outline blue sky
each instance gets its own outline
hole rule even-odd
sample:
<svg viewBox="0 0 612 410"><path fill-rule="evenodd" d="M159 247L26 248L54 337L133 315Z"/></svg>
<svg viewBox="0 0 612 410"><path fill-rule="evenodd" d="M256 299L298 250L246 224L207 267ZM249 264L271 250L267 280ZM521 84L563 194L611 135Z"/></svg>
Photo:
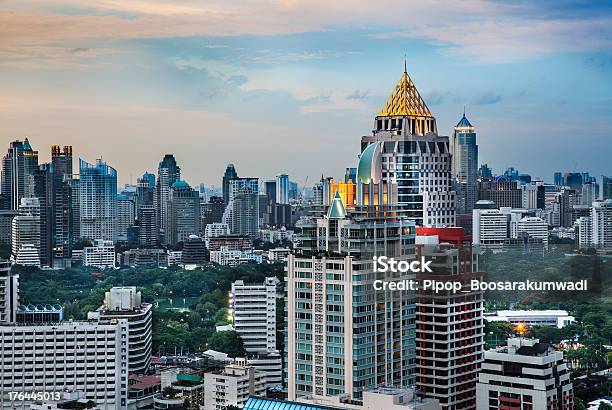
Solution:
<svg viewBox="0 0 612 410"><path fill-rule="evenodd" d="M360 137L371 132L373 119L402 73L405 56L409 73L434 114L441 134L450 135L465 106L469 120L477 127L481 163L487 163L498 172L509 166L550 180L555 170L612 174L609 161L612 151L612 2L520 2L462 1L411 2L387 0L375 2L272 1L250 0L245 2L104 0L93 3L82 0L14 1L4 1L0 13L0 133L7 146L9 141L27 135L44 160L51 144L73 144L76 154L90 160L101 156L118 169L120 184L134 180L146 170L153 171L165 152L174 153L188 183L218 184L227 162L235 163L239 175L268 178L284 171L301 184L307 174L312 182L322 174L340 177L347 166L355 166Z"/></svg>

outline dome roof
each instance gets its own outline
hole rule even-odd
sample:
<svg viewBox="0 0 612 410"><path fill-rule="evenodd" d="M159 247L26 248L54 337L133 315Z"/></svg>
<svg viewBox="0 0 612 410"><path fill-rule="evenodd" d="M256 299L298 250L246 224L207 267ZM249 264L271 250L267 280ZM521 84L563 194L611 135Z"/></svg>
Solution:
<svg viewBox="0 0 612 410"><path fill-rule="evenodd" d="M376 154L380 147L381 143L379 142L375 142L366 147L361 154L357 170L357 182L360 183L369 184L372 179L376 184L380 176L378 170L377 162L380 156Z"/></svg>
<svg viewBox="0 0 612 410"><path fill-rule="evenodd" d="M171 188L176 189L186 189L190 188L189 184L186 182L182 180L178 180L172 184Z"/></svg>

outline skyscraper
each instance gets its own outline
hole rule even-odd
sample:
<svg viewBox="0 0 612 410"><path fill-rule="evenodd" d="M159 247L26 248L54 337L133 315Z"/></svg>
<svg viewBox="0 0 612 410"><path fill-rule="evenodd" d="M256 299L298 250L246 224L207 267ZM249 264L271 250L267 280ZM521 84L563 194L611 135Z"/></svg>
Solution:
<svg viewBox="0 0 612 410"><path fill-rule="evenodd" d="M175 181L171 187L169 199L169 219L167 243L174 245L180 242L184 242L188 239L190 235L197 235L200 231L200 205L198 192L192 188L184 181Z"/></svg>
<svg viewBox="0 0 612 410"><path fill-rule="evenodd" d="M400 281L407 278L399 272L373 273L372 256L384 254L397 260L407 260L414 257L414 221L391 218L370 218L364 213L347 211L337 193L325 216L301 220L298 224L301 242L295 253L288 255L286 280L287 298L287 333L285 344L289 401L311 397L315 399L345 394L354 399L360 399L364 388L382 385L401 387L413 385L415 381L415 324L414 295L402 290L392 292L374 289L374 275L377 280Z"/></svg>
<svg viewBox="0 0 612 410"><path fill-rule="evenodd" d="M59 268L70 266L73 241L74 202L73 198L74 190L71 181L73 177L73 167L72 146L65 146L61 149L59 145L53 145L51 148L51 160L53 178L52 189L52 214L53 222L51 226L52 230L51 234L53 251L52 256L54 267Z"/></svg>
<svg viewBox="0 0 612 410"><path fill-rule="evenodd" d="M386 185L398 184L395 198L390 198L390 203L394 203L402 214L414 220L418 225L435 226L455 226L455 194L452 189L451 166L451 155L448 137L438 136L435 118L425 103L405 69L399 81L386 103L376 117L372 134L361 138L361 155L380 157L382 168L382 179ZM358 173L357 178L359 183L370 183L371 176L367 171L363 176ZM378 145L380 149L371 148L368 152L368 146Z"/></svg>
<svg viewBox="0 0 612 410"><path fill-rule="evenodd" d="M166 234L169 224L169 203L170 189L173 184L180 179L180 167L178 167L176 160L172 154L166 154L163 159L159 164L157 182L155 193L155 207L157 215L157 226L160 232L160 238L162 239L162 243L166 243Z"/></svg>
<svg viewBox="0 0 612 410"><path fill-rule="evenodd" d="M53 230L53 177L52 166L49 164L40 164L34 172L34 196L38 199L40 208L40 243L39 254L42 266L52 266Z"/></svg>
<svg viewBox="0 0 612 410"><path fill-rule="evenodd" d="M38 165L38 151L33 151L27 138L23 142L18 140L11 142L7 153L3 159L2 167L1 188L2 209L18 210L22 197L30 197L34 195L34 172Z"/></svg>
<svg viewBox="0 0 612 410"><path fill-rule="evenodd" d="M235 234L248 235L252 238L256 238L259 226L259 199L258 178L238 178L230 180L229 186L229 202L224 213L223 222L229 225L231 233Z"/></svg>
<svg viewBox="0 0 612 410"><path fill-rule="evenodd" d="M224 174L222 180L222 190L224 202L226 206L229 204L230 194L230 181L239 177L238 176L234 164L229 163L227 166Z"/></svg>
<svg viewBox="0 0 612 410"><path fill-rule="evenodd" d="M476 182L478 174L478 146L476 143L476 136L475 129L466 117L464 112L463 116L454 129L451 145L452 149L452 172L457 195L457 213L466 214L471 212L477 199Z"/></svg>
<svg viewBox="0 0 612 410"><path fill-rule="evenodd" d="M123 194L117 194L117 237L119 241L127 241L128 228L134 225L135 221L135 209L134 196Z"/></svg>
<svg viewBox="0 0 612 410"><path fill-rule="evenodd" d="M289 204L289 178L287 174L281 174L276 177L276 203L283 204Z"/></svg>
<svg viewBox="0 0 612 410"><path fill-rule="evenodd" d="M116 170L98 158L95 164L91 164L82 159L79 159L80 178L79 189L80 211L80 237L91 241L104 240L116 242L117 238L117 174Z"/></svg>

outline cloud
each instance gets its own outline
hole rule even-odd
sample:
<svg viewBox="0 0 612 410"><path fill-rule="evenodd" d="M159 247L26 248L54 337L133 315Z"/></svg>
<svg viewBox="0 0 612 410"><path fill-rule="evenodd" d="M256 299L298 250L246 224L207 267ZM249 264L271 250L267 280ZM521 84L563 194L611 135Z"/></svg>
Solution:
<svg viewBox="0 0 612 410"><path fill-rule="evenodd" d="M474 99L473 104L478 105L490 105L495 104L501 101L502 100L502 96L498 94L497 94L490 91L483 93L478 96Z"/></svg>
<svg viewBox="0 0 612 410"><path fill-rule="evenodd" d="M349 94L346 98L350 100L362 100L368 98L370 93L370 90L361 91L356 89L353 93Z"/></svg>
<svg viewBox="0 0 612 410"><path fill-rule="evenodd" d="M424 99L426 103L427 104L431 106L440 105L444 103L445 101L445 94L435 91L434 91L427 94Z"/></svg>

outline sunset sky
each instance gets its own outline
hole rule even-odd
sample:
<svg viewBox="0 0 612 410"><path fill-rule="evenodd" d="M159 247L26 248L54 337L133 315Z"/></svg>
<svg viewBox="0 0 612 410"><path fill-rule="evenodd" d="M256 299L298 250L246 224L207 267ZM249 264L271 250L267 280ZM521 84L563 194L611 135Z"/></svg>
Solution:
<svg viewBox="0 0 612 410"><path fill-rule="evenodd" d="M309 174L309 185L322 174L339 177L347 166L356 166L360 136L371 132L373 119L402 73L405 57L408 71L437 120L439 133L448 136L466 108L467 116L477 128L480 160L499 172L509 166L550 181L554 171L588 171L597 176L612 173L612 2L595 2L590 6L578 1L519 1L510 3L490 1L338 1L104 0L98 1L0 0L0 132L3 152L10 141L28 136L43 160L48 160L51 144L73 144L76 155L91 161L100 156L119 171L119 183L133 182L145 171L155 171L164 153L174 153L185 178L190 183L218 184L228 161L235 164L239 175L268 178L285 171L300 185Z"/></svg>

